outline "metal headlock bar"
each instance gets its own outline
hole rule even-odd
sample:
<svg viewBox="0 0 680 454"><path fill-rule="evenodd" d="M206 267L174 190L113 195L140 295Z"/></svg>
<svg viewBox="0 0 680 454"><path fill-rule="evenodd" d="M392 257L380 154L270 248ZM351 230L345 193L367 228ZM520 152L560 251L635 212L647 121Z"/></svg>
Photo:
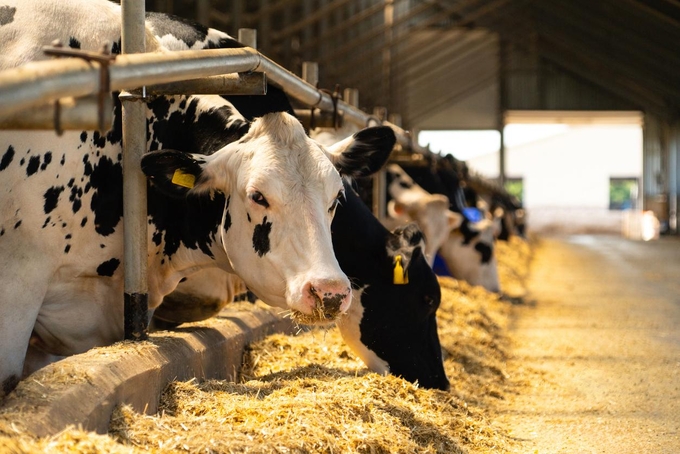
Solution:
<svg viewBox="0 0 680 454"><path fill-rule="evenodd" d="M64 98L80 98L86 96L97 96L98 111L107 110L101 108L102 92L127 90L129 94L122 98L123 110L124 217L125 309L125 335L127 339L141 340L146 338L147 308L148 295L146 261L146 181L140 169L141 154L146 150L145 105L138 101L151 94L185 93L202 90L192 86L192 79L211 78L207 83L204 79L198 83L225 84L224 74L242 73L240 77L249 78L248 73L263 73L273 83L299 102L326 112L362 127L383 124L391 127L395 132L399 144L417 153L430 154L429 149L418 146L401 127L368 114L356 107L302 80L252 48L193 50L162 53L126 53L117 56L113 62L92 59L85 61L80 58L62 58L58 61L38 61L0 72L0 124L14 125L10 120L26 109L36 109ZM60 101L59 116L54 118L50 128L62 129L67 117ZM266 85L266 79L252 81L256 85ZM107 120L100 118L97 124L100 128ZM188 80L179 84L159 86ZM133 5L135 0L126 0Z"/></svg>

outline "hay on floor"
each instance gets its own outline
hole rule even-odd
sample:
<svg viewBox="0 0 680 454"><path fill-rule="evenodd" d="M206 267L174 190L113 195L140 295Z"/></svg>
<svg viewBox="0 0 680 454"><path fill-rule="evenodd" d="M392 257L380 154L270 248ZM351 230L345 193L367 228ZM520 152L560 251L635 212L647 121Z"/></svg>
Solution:
<svg viewBox="0 0 680 454"><path fill-rule="evenodd" d="M273 335L249 347L240 383L221 381L172 383L162 395L158 414L150 416L137 413L126 407L118 408L112 418L109 435L105 436L70 429L49 438L34 440L20 434L0 436L0 446L11 452L134 453L221 452L294 453L419 453L508 452L513 444L512 439L493 425L493 401L503 398L510 388L505 370L506 328L509 310L507 299L449 278L441 278L442 304L438 312L439 332L445 355L445 368L451 383L451 391L426 390L396 377L371 374L343 343L337 329L307 331L295 336ZM530 247L515 239L511 244L496 248L502 285L521 291L527 273Z"/></svg>

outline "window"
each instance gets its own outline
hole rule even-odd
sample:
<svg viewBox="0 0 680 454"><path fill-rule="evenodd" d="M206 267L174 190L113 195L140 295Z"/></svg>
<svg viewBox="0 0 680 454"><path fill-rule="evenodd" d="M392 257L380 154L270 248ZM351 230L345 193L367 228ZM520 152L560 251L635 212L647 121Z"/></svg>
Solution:
<svg viewBox="0 0 680 454"><path fill-rule="evenodd" d="M505 178L505 188L507 192L518 199L520 205L523 205L523 178Z"/></svg>
<svg viewBox="0 0 680 454"><path fill-rule="evenodd" d="M638 178L610 178L609 193L609 210L622 210L636 208L638 192Z"/></svg>

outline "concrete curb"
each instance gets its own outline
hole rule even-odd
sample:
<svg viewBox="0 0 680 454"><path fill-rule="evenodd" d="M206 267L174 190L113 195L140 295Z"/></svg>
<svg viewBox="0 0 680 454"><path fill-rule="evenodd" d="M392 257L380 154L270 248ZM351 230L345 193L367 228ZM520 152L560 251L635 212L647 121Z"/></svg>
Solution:
<svg viewBox="0 0 680 454"><path fill-rule="evenodd" d="M293 322L276 314L281 310L247 303L242 305L229 306L216 317L205 322L191 324L176 330L153 333L148 342L122 342L109 347L97 348L82 354L72 356L43 368L22 381L16 389L5 398L0 407L0 433L4 426L39 437L53 435L69 426L80 426L85 430L106 434L113 409L120 404L129 404L137 411L151 414L156 412L160 395L167 384L175 380L203 379L235 379L241 367L244 349L250 343L276 332L292 332Z"/></svg>

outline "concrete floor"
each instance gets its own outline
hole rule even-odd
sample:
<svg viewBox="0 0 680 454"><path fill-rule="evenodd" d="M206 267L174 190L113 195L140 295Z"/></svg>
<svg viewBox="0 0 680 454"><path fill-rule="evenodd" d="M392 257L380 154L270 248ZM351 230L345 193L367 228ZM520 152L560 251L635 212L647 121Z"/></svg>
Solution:
<svg viewBox="0 0 680 454"><path fill-rule="evenodd" d="M501 402L498 421L518 442L518 453L680 453L680 237L664 237L652 243L636 242L613 236L576 235L542 238L536 248L529 283L529 304L516 307L510 332L512 347L508 367L511 377L519 382L518 393Z"/></svg>

